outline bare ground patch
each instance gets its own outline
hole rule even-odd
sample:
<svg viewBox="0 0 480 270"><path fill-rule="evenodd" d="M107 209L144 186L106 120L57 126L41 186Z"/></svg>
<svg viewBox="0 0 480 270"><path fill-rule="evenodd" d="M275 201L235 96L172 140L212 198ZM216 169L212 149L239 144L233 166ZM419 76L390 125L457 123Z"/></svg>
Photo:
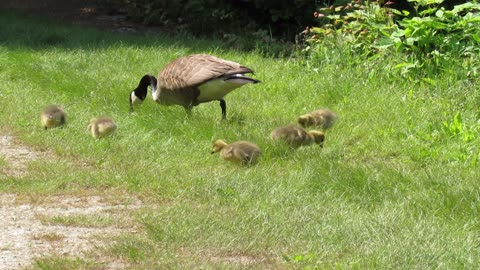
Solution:
<svg viewBox="0 0 480 270"><path fill-rule="evenodd" d="M0 173L10 176L18 177L23 176L27 173L27 166L28 162L37 160L42 159L47 159L52 157L52 154L46 151L39 151L23 145L14 138L16 137L9 135L0 135L0 157L4 159L4 161L0 168Z"/></svg>
<svg viewBox="0 0 480 270"><path fill-rule="evenodd" d="M138 200L129 200L128 204L107 199L101 196L90 196L78 197L65 195L44 197L32 203L29 199L15 194L0 194L0 215L3 219L0 223L0 270L20 269L30 266L38 258L45 256L82 257L94 248L107 246L113 237L121 233L134 233L139 229L132 220L129 220L127 212L142 207L142 202ZM66 225L56 222L48 222L58 217L73 217L78 216L107 216L116 221L109 224L92 225L84 226L81 222ZM122 269L125 265L117 261L105 258L104 263L104 269Z"/></svg>
<svg viewBox="0 0 480 270"><path fill-rule="evenodd" d="M31 266L37 258L48 256L77 257L81 258L95 248L108 246L114 236L124 233L133 233L138 229L137 225L130 216L131 212L142 207L143 203L137 198L108 194L96 195L85 194L77 195L57 195L51 196L29 195L21 195L10 193L2 193L0 197L0 270L7 270L21 269ZM48 151L39 151L24 145L13 136L9 135L0 135L0 172L8 176L21 177L28 174L28 163L37 160L54 160L59 157ZM111 258L95 258L101 260L104 269L122 269L126 265Z"/></svg>

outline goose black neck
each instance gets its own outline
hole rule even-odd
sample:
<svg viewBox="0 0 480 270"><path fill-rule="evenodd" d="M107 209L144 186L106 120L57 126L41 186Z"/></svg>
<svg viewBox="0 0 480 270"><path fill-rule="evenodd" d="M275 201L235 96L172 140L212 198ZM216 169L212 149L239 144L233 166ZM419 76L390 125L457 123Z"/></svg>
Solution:
<svg viewBox="0 0 480 270"><path fill-rule="evenodd" d="M157 81L155 77L147 74L142 77L136 89L134 90L135 96L137 96L139 99L144 100L146 97L148 89L148 87L150 84L152 88L152 92L156 90L156 85Z"/></svg>

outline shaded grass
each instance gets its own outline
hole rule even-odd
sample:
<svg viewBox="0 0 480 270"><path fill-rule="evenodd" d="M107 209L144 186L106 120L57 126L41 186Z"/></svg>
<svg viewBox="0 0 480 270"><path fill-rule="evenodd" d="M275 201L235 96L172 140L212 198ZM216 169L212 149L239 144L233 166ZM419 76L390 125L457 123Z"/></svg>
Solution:
<svg viewBox="0 0 480 270"><path fill-rule="evenodd" d="M120 35L51 24L43 21L2 12L0 18L0 60L7 65L0 66L1 129L7 129L33 147L53 150L61 161L37 161L30 164L29 174L21 178L8 177L0 182L0 190L6 192L51 194L68 192L73 194L88 189L99 191L110 188L143 194L153 202L165 202L157 208L144 210L135 217L145 229L145 235L124 235L104 253L128 261L133 269L178 268L241 268L246 266L223 258L246 256L254 258L248 267L257 269L274 268L474 268L479 263L478 234L479 171L475 161L479 154L479 91L466 91L477 86L447 78L438 81L437 86L413 84L382 69L382 63L363 63L357 59L341 59L332 51L315 59L269 59L257 54L226 50L215 42L162 36ZM220 121L220 110L217 101L194 107L192 117L187 117L182 107L160 107L149 99L133 114L128 114L128 95L144 73L155 74L165 64L181 55L208 52L243 64L257 71L256 77L263 83L241 88L226 96L228 121ZM325 148L311 147L294 151L270 141L269 134L273 128L294 122L297 116L325 105L339 114L338 124L328 131ZM210 155L211 143L218 137L232 142L241 139L254 141L264 150L258 166L243 168L224 163L217 155ZM67 112L67 127L45 131L40 128L38 113L43 106L51 103L63 105ZM95 141L87 134L86 127L91 116L110 115L118 124L117 134L111 138ZM36 263L42 269L90 269L98 265L90 260L61 260L52 256ZM450 126L457 111L462 113L461 128ZM60 221L60 223L89 223L91 217ZM30 29L19 33L18 29Z"/></svg>

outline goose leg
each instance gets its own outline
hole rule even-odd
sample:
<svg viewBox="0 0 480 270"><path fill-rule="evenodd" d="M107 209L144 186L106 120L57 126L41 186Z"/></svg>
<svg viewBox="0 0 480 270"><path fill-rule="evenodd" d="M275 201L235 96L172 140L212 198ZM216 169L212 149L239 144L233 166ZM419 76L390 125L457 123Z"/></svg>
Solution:
<svg viewBox="0 0 480 270"><path fill-rule="evenodd" d="M225 120L226 118L226 103L224 99L220 99L219 102L220 100L220 105L222 112L222 120Z"/></svg>
<svg viewBox="0 0 480 270"><path fill-rule="evenodd" d="M187 117L190 117L192 113L192 109L193 107L192 105L188 105L183 107L185 108L187 115Z"/></svg>

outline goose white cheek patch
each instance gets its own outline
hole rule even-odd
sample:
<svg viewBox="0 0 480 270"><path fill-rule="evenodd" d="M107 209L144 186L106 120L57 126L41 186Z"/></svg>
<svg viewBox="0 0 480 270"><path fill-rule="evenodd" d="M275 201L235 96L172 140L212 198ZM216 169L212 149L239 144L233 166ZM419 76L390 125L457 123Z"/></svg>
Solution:
<svg viewBox="0 0 480 270"><path fill-rule="evenodd" d="M140 104L144 101L142 100L136 96L134 92L132 92L131 95L132 104L135 105Z"/></svg>

